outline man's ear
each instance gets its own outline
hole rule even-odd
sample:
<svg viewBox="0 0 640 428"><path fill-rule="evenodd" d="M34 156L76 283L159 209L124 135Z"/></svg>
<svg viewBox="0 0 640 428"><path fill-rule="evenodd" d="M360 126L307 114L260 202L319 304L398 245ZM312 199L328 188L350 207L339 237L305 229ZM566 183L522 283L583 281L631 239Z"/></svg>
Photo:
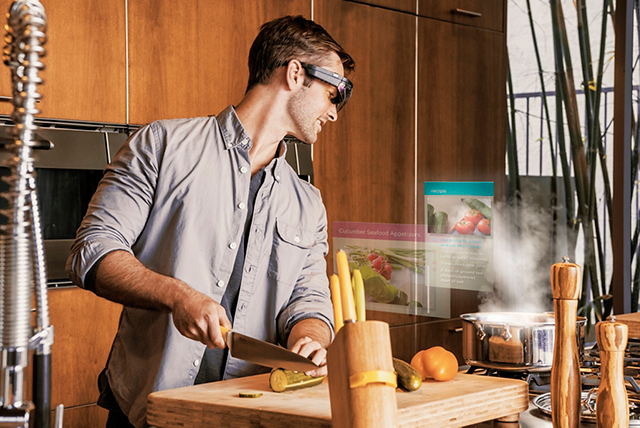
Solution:
<svg viewBox="0 0 640 428"><path fill-rule="evenodd" d="M286 77L287 85L290 90L293 90L303 85L305 77L305 72L300 61L296 60L290 60L287 65L286 72Z"/></svg>

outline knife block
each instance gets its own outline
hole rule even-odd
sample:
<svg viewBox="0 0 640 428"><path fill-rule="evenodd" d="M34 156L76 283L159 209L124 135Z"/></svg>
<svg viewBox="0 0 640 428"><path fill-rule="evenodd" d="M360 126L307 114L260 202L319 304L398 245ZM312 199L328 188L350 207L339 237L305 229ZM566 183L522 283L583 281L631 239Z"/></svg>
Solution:
<svg viewBox="0 0 640 428"><path fill-rule="evenodd" d="M380 321L365 321L363 322L347 323L340 329L328 350L327 358L329 387L333 428L392 428L398 426L396 393L395 386L374 380L361 386L351 387L350 380L370 372L392 376L395 383L395 378L388 324Z"/></svg>

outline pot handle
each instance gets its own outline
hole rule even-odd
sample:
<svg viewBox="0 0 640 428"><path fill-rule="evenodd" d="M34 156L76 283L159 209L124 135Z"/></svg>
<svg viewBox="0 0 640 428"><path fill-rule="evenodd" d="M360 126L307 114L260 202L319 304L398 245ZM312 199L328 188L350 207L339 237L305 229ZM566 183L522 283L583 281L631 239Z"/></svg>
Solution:
<svg viewBox="0 0 640 428"><path fill-rule="evenodd" d="M509 326L507 323L500 323L497 325L503 326L504 328L503 333L502 331L501 336L505 341L509 341L512 337L512 335L510 331Z"/></svg>
<svg viewBox="0 0 640 428"><path fill-rule="evenodd" d="M474 321L473 323L476 329L476 333L479 340L483 340L486 336L483 325L478 323Z"/></svg>

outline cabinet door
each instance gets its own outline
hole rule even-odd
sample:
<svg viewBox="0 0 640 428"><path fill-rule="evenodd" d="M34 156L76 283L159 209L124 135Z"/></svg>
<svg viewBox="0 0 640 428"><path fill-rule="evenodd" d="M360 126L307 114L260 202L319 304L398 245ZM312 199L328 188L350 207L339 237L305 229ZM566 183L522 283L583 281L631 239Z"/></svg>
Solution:
<svg viewBox="0 0 640 428"><path fill-rule="evenodd" d="M97 385L97 377L105 366L117 329L122 306L108 301L78 287L49 288L48 301L50 312L50 322L53 326L55 336L51 351L52 367L52 386L51 397L52 411L59 404L69 407L83 406L96 403L99 393ZM32 392L31 386L33 368L30 364L26 371L26 397L31 400ZM68 427L65 416L65 427Z"/></svg>
<svg viewBox="0 0 640 428"><path fill-rule="evenodd" d="M418 74L417 175L419 188L427 181L493 181L497 201L504 195L505 177L506 71L504 58L506 50L505 34L426 18L418 18ZM478 297L476 292L452 290L451 301L451 316L477 310ZM424 224L424 203L418 203L418 222Z"/></svg>
<svg viewBox="0 0 640 428"><path fill-rule="evenodd" d="M344 0L347 1L353 1L358 3L381 7L384 8L415 14L417 5L416 0Z"/></svg>
<svg viewBox="0 0 640 428"><path fill-rule="evenodd" d="M121 0L41 0L47 15L47 30L46 55L41 59L46 68L38 74L44 81L38 91L42 96L42 100L38 105L41 117L65 119L125 123L126 117L125 34L125 2ZM9 69L5 66L0 75L0 96L12 95ZM0 105L0 114L7 114L13 111L12 104L3 101ZM8 11L12 1L0 0L0 10Z"/></svg>
<svg viewBox="0 0 640 428"><path fill-rule="evenodd" d="M257 2L229 0L191 0L177 3L173 0L128 0L129 30L130 123L143 124L155 119L215 115L228 105L240 101L245 91L248 78L247 60L249 49L262 24L272 19L288 14L310 16L310 0L266 0Z"/></svg>
<svg viewBox="0 0 640 428"><path fill-rule="evenodd" d="M329 272L333 272L335 249L331 242L333 221L414 224L415 208L415 65L415 16L366 5L334 0L315 1L315 18L356 61L355 73L350 77L354 85L353 94L350 101L338 115L338 121L325 126L313 148L315 183L320 190L327 209L329 241L331 250L327 259ZM414 322L410 316L370 312L368 317L383 320L396 325Z"/></svg>

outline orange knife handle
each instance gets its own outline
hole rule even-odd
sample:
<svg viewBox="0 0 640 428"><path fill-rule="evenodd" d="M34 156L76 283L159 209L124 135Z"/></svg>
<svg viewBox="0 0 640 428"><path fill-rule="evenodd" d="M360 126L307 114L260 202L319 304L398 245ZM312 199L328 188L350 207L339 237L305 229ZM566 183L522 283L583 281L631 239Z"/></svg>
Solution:
<svg viewBox="0 0 640 428"><path fill-rule="evenodd" d="M343 314L341 302L340 289L340 283L338 275L332 274L330 278L330 288L333 307L334 316L335 332L336 333L342 328L343 324Z"/></svg>
<svg viewBox="0 0 640 428"><path fill-rule="evenodd" d="M221 325L220 326L220 330L223 337L223 339L226 345L227 340L226 337L227 337L227 333L231 330Z"/></svg>
<svg viewBox="0 0 640 428"><path fill-rule="evenodd" d="M347 256L343 250L338 250L336 257L337 267L341 290L341 299L344 321L348 321L352 322L356 320L355 308L353 292L351 281L351 276Z"/></svg>

